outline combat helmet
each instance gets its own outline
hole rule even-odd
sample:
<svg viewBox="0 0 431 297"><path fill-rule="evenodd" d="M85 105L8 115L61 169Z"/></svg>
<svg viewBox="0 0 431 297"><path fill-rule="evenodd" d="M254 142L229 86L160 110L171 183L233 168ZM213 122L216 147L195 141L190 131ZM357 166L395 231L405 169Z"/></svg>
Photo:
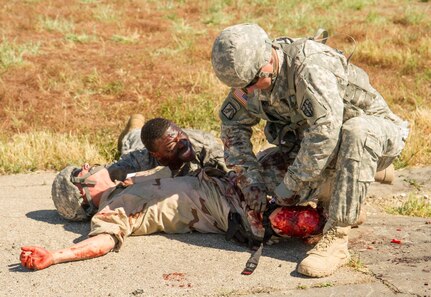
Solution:
<svg viewBox="0 0 431 297"><path fill-rule="evenodd" d="M240 88L247 86L255 77L263 66L269 63L271 57L272 43L267 34L261 27L256 24L240 24L228 27L221 32L214 42L212 50L212 63L216 76L225 84L231 87Z"/></svg>
<svg viewBox="0 0 431 297"><path fill-rule="evenodd" d="M58 173L53 182L51 192L54 204L59 214L66 219L76 221L81 221L89 219L95 212L96 208L92 202L91 197L88 190L87 185L94 185L95 181L87 181L87 178L99 170L104 168L102 165L92 169L84 176L80 177L76 177L76 175L81 169L81 168L71 165L65 168ZM82 205L83 198L76 184L81 184L85 192L88 204Z"/></svg>

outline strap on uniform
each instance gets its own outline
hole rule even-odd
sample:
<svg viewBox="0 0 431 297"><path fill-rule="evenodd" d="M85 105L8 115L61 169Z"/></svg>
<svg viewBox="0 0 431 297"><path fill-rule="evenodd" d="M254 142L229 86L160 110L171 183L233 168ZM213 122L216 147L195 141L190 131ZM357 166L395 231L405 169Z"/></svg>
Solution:
<svg viewBox="0 0 431 297"><path fill-rule="evenodd" d="M314 41L320 42L324 44L326 44L327 41L329 37L328 31L322 28L319 28L316 32L313 38Z"/></svg>
<svg viewBox="0 0 431 297"><path fill-rule="evenodd" d="M347 59L347 63L349 63L351 58L353 55L356 49L357 45L356 41L352 36L348 35L346 36L349 38L353 41L354 45L354 47L352 51L348 57Z"/></svg>
<svg viewBox="0 0 431 297"><path fill-rule="evenodd" d="M262 224L264 228L264 236L262 241L259 245L254 247L254 250L251 255L247 262L245 267L241 274L248 275L252 274L257 267L262 253L264 244L268 242L273 235L277 235L273 230L269 218L270 214L274 211L277 206L274 203L269 205L265 213L264 211Z"/></svg>

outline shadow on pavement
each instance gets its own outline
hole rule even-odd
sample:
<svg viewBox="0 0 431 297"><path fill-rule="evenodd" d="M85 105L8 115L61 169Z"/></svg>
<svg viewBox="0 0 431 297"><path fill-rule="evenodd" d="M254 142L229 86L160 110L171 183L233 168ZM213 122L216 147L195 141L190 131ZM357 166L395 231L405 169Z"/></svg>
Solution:
<svg viewBox="0 0 431 297"><path fill-rule="evenodd" d="M40 210L28 212L26 216L31 219L44 222L55 225L59 224L63 225L63 228L67 231L82 235L77 238L73 240L73 244L79 242L85 239L90 231L90 226L89 222L75 222L69 221L61 217L56 210Z"/></svg>
<svg viewBox="0 0 431 297"><path fill-rule="evenodd" d="M196 233L182 234L161 234L170 240L175 240L189 244L209 248L220 249L238 252L251 252L247 245L225 240L224 235L220 234L203 234L195 232ZM262 262L264 257L268 257L288 262L297 263L303 259L306 255L306 252L313 247L304 243L303 243L301 239L293 238L283 239L278 243L271 245L266 245L264 246L261 260ZM299 277L302 275L294 274L295 277Z"/></svg>
<svg viewBox="0 0 431 297"><path fill-rule="evenodd" d="M33 272L33 270L28 269L22 266L20 262L17 263L8 265L9 271L12 272Z"/></svg>

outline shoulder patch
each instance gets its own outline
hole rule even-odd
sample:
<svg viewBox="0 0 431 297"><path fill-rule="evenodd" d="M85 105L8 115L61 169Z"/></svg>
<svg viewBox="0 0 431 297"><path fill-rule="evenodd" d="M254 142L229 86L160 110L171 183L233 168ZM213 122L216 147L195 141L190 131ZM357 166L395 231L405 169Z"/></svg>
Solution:
<svg viewBox="0 0 431 297"><path fill-rule="evenodd" d="M301 106L301 109L305 116L309 117L313 117L314 113L313 106L310 100L308 98L304 100Z"/></svg>
<svg viewBox="0 0 431 297"><path fill-rule="evenodd" d="M233 96L239 103L245 107L247 106L247 102L248 98L246 93L241 89L235 89L233 92Z"/></svg>
<svg viewBox="0 0 431 297"><path fill-rule="evenodd" d="M232 120L235 115L238 111L238 109L230 102L228 102L223 108L221 112L227 119Z"/></svg>

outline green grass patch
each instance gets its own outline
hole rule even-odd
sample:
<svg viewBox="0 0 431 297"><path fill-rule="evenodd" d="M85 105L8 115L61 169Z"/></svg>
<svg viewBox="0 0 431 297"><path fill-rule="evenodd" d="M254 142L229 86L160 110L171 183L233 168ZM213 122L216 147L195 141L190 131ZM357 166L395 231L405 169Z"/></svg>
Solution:
<svg viewBox="0 0 431 297"><path fill-rule="evenodd" d="M124 90L124 86L123 82L119 81L112 81L101 87L100 91L99 92L103 94L110 95L115 95L120 93Z"/></svg>
<svg viewBox="0 0 431 297"><path fill-rule="evenodd" d="M366 21L374 25L378 25L380 26L387 23L387 19L378 12L379 11L371 10L366 17Z"/></svg>
<svg viewBox="0 0 431 297"><path fill-rule="evenodd" d="M134 34L126 35L121 35L115 34L111 36L111 39L112 41L124 44L133 44L139 42L139 34L136 32L132 33Z"/></svg>
<svg viewBox="0 0 431 297"><path fill-rule="evenodd" d="M310 287L314 288L318 288L333 287L334 285L333 283L329 282L323 282L321 283L314 284Z"/></svg>
<svg viewBox="0 0 431 297"><path fill-rule="evenodd" d="M39 17L39 25L42 29L47 31L49 32L53 32L66 33L73 32L75 27L74 23L72 21L58 17L54 18L46 17L47 16L43 16Z"/></svg>
<svg viewBox="0 0 431 297"><path fill-rule="evenodd" d="M205 11L207 11L206 15L203 16L203 23L207 25L216 25L227 24L234 17L224 12L226 5L223 1L212 1L209 3L211 3L209 7L205 7Z"/></svg>
<svg viewBox="0 0 431 297"><path fill-rule="evenodd" d="M400 16L395 17L393 21L395 23L401 24L404 25L419 25L423 23L427 18L425 13L416 8L408 7L404 10L404 14Z"/></svg>
<svg viewBox="0 0 431 297"><path fill-rule="evenodd" d="M407 200L399 206L395 207L389 207L385 210L391 214L403 215L407 216L422 217L427 218L431 217L431 206L430 199L423 196L417 196L416 194L410 193Z"/></svg>
<svg viewBox="0 0 431 297"><path fill-rule="evenodd" d="M365 273L368 273L369 271L368 269L362 261L361 262L360 255L358 254L352 254L351 258L347 265L347 266L352 268L357 271Z"/></svg>
<svg viewBox="0 0 431 297"><path fill-rule="evenodd" d="M95 35L81 34L69 33L65 35L65 39L68 41L76 43L85 43L94 42L98 40L98 37Z"/></svg>
<svg viewBox="0 0 431 297"><path fill-rule="evenodd" d="M119 18L119 14L117 10L115 10L113 6L109 5L100 4L94 9L93 14L94 18L99 21L107 23L111 23L117 21Z"/></svg>
<svg viewBox="0 0 431 297"><path fill-rule="evenodd" d="M20 65L24 63L24 57L27 55L35 55L39 52L40 44L38 43L30 43L18 44L14 41L10 42L6 39L4 37L0 44L0 69L6 70L9 67L15 65Z"/></svg>
<svg viewBox="0 0 431 297"><path fill-rule="evenodd" d="M159 108L160 116L171 119L182 127L193 127L208 131L219 131L219 124L216 120L218 116L216 104L208 95L179 95L178 97L167 100L161 103Z"/></svg>

